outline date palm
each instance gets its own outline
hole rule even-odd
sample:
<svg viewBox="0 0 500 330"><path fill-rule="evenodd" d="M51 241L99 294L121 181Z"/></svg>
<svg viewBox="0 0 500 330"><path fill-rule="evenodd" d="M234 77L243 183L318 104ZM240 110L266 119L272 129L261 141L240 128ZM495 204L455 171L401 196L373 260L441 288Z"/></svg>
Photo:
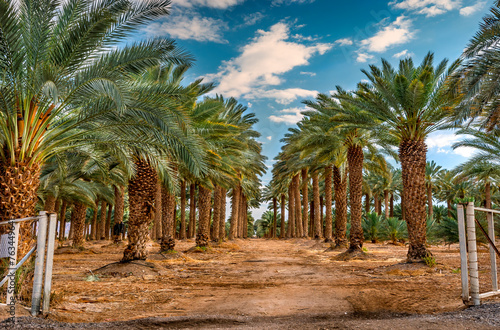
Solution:
<svg viewBox="0 0 500 330"><path fill-rule="evenodd" d="M419 66L415 66L411 58L401 60L397 69L393 68L386 60L382 60L382 68L371 65L369 71L363 70L370 83L360 83L354 97L341 96L345 101L354 105L362 111L351 117L351 123L356 125L379 130L382 126L399 144L399 157L402 168L403 190L403 198L409 237L408 261L420 261L430 254L426 246L426 205L425 172L427 148L425 142L426 137L432 132L444 127L457 101L453 96L448 93L447 78L458 68L458 62L453 63L447 70L447 59L434 66L434 55L429 52Z"/></svg>

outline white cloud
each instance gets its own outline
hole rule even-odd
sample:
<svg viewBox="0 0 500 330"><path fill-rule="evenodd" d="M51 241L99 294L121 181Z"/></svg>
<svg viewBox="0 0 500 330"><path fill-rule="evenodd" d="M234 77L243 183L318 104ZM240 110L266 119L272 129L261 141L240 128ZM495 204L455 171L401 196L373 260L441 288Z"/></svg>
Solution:
<svg viewBox="0 0 500 330"><path fill-rule="evenodd" d="M395 21L384 27L373 36L361 41L362 48L367 50L371 52L385 52L389 47L406 43L412 39L413 39L415 32L411 30L412 26L412 21L405 16L399 16Z"/></svg>
<svg viewBox="0 0 500 330"><path fill-rule="evenodd" d="M205 75L206 80L219 81L218 86L215 91L229 97L239 97L248 94L253 95L256 89L263 90L269 86L279 85L283 82L280 76L298 66L304 66L309 64L309 59L316 55L322 55L332 48L332 44L320 43L305 45L295 42L287 41L290 37L290 25L281 22L272 26L269 31L258 30L257 35L250 43L241 48L241 54L237 57L223 63L216 74ZM284 93L290 96L290 91ZM269 91L276 94L276 91ZM281 96L281 100L286 99Z"/></svg>
<svg viewBox="0 0 500 330"><path fill-rule="evenodd" d="M394 8L417 12L416 13L424 15L428 17L437 16L460 7L462 0L404 0L399 2L396 0L389 3Z"/></svg>
<svg viewBox="0 0 500 330"><path fill-rule="evenodd" d="M249 99L268 98L274 99L277 103L285 105L289 104L297 99L297 98L314 97L318 94L318 91L301 89L302 88L290 88L281 90L277 89L266 90L258 89L252 91L252 92L245 94L245 98Z"/></svg>
<svg viewBox="0 0 500 330"><path fill-rule="evenodd" d="M358 52L357 55L356 61L361 63L365 63L369 60L373 59L374 57L375 56L366 53Z"/></svg>
<svg viewBox="0 0 500 330"><path fill-rule="evenodd" d="M316 76L316 73L312 72L307 72L303 71L299 73L302 75L308 75L312 77Z"/></svg>
<svg viewBox="0 0 500 330"><path fill-rule="evenodd" d="M226 43L222 35L223 30L227 29L227 24L220 20L196 15L192 16L176 15L178 16L171 16L166 22L160 23L152 23L146 28L146 32L151 35L158 36L162 36L167 35L176 39L186 40L190 39L205 42L209 42Z"/></svg>
<svg viewBox="0 0 500 330"><path fill-rule="evenodd" d="M353 45L353 40L350 38L343 38L335 41L334 43L339 45L340 46L348 46Z"/></svg>
<svg viewBox="0 0 500 330"><path fill-rule="evenodd" d="M461 147L454 150L450 147L455 143L459 141L464 136L460 136L453 133L436 132L429 135L425 141L429 149L433 149L438 153L444 153L446 154L453 153L461 156L467 158L471 157L474 153L476 149L469 147Z"/></svg>
<svg viewBox="0 0 500 330"><path fill-rule="evenodd" d="M272 136L267 136L267 138L266 136L267 140L271 141L272 140Z"/></svg>
<svg viewBox="0 0 500 330"><path fill-rule="evenodd" d="M191 8L196 6L203 7L207 7L221 9L225 9L239 4L244 2L246 0L173 0L173 6L178 6Z"/></svg>
<svg viewBox="0 0 500 330"><path fill-rule="evenodd" d="M474 5L465 7L461 9L460 10L460 15L465 16L469 16L479 11L485 7L486 1L479 1Z"/></svg>
<svg viewBox="0 0 500 330"><path fill-rule="evenodd" d="M265 17L261 12L257 12L252 14L246 15L243 19L243 24L240 25L242 26L250 26L254 25Z"/></svg>
<svg viewBox="0 0 500 330"><path fill-rule="evenodd" d="M296 3L296 4L311 3L315 1L316 0L273 0L272 3L273 6L279 6L284 4L285 5L290 5Z"/></svg>
<svg viewBox="0 0 500 330"><path fill-rule="evenodd" d="M269 120L270 120L277 123L284 123L288 125L292 125L295 124L300 121L303 117L304 116L300 113L306 109L301 108L288 108L290 109L286 109L279 111L281 115L275 116L276 115L269 116Z"/></svg>
<svg viewBox="0 0 500 330"><path fill-rule="evenodd" d="M406 49L402 51L393 55L394 58L404 58L412 56L413 54Z"/></svg>

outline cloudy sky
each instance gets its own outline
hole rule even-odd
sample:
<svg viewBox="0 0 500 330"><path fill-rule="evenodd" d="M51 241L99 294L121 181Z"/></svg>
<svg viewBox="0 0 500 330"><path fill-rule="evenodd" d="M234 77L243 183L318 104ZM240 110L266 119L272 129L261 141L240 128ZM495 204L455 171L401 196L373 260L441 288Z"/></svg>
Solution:
<svg viewBox="0 0 500 330"><path fill-rule="evenodd" d="M234 97L255 112L260 120L257 128L262 134L261 141L264 153L269 159L267 165L271 167L281 145L279 141L287 130L300 120L303 107L301 100L314 98L318 92L327 93L339 85L346 89L353 89L364 77L360 70L371 64L379 64L382 57L396 64L399 59L410 56L418 63L428 51L434 52L437 61L446 58L453 60L459 56L469 40L475 33L482 18L494 1L468 0L404 0L384 1L360 0L173 0L171 15L147 27L142 33L146 36L163 36L176 39L179 45L193 54L197 59L195 67L188 73L188 79L203 77L208 81L215 81L218 85L216 92L228 97ZM454 150L449 147L458 139L452 132L440 132L432 135L427 142L429 149L428 159L450 169L468 158L471 150ZM263 179L265 185L271 178L268 173ZM261 210L253 215L259 217Z"/></svg>

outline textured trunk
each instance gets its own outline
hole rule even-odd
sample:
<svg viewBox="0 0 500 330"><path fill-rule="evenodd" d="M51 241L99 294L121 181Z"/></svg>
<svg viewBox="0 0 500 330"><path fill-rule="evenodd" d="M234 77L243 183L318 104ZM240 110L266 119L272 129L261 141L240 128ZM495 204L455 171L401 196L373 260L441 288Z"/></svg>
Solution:
<svg viewBox="0 0 500 330"><path fill-rule="evenodd" d="M326 215L325 222L325 232L324 236L325 238L325 242L332 242L333 225L332 222L332 177L333 173L332 166L325 167L325 211Z"/></svg>
<svg viewBox="0 0 500 330"><path fill-rule="evenodd" d="M248 239L248 201L245 195L244 199L243 208L243 232L242 237L246 239L247 237Z"/></svg>
<svg viewBox="0 0 500 330"><path fill-rule="evenodd" d="M429 256L430 254L426 247L426 196L425 181L426 155L427 149L424 141L419 141L409 140L400 142L399 153L402 169L403 191L409 242L408 261L420 261L425 257Z"/></svg>
<svg viewBox="0 0 500 330"><path fill-rule="evenodd" d="M281 206L281 212L280 231L280 239L281 239L285 238L285 234L286 230L285 221L286 203L286 197L283 193L281 196L280 208Z"/></svg>
<svg viewBox="0 0 500 330"><path fill-rule="evenodd" d="M363 242L364 238L362 226L362 179L363 160L364 156L361 146L349 146L347 156L349 171L349 181L350 203L351 217L350 240L349 250L353 251L362 249Z"/></svg>
<svg viewBox="0 0 500 330"><path fill-rule="evenodd" d="M320 193L320 222L322 237L324 237L324 214L323 210L324 206L324 199L322 195Z"/></svg>
<svg viewBox="0 0 500 330"><path fill-rule="evenodd" d="M314 224L315 212L314 201L314 197L312 201L310 201L310 206L309 208L310 212L310 217L309 222L310 220L309 231L309 237L311 237L311 239L314 235Z"/></svg>
<svg viewBox="0 0 500 330"><path fill-rule="evenodd" d="M174 205L173 212L172 229L172 236L175 238L177 238L177 206L175 198L175 194L174 196Z"/></svg>
<svg viewBox="0 0 500 330"><path fill-rule="evenodd" d="M428 217L431 218L433 217L433 209L432 192L432 186L433 185L429 184L427 186L427 195L428 213Z"/></svg>
<svg viewBox="0 0 500 330"><path fill-rule="evenodd" d="M121 234L123 231L123 227L124 203L124 199L125 187L115 187L115 213L114 218L113 239L115 243L121 242Z"/></svg>
<svg viewBox="0 0 500 330"><path fill-rule="evenodd" d="M336 234L335 237L335 241L336 247L347 247L346 229L347 221L347 176L345 175L342 177L339 167L333 166L333 178L335 194L335 205L336 209L335 230Z"/></svg>
<svg viewBox="0 0 500 330"><path fill-rule="evenodd" d="M391 193L390 202L390 212L389 216L392 217L394 216L394 195L395 194Z"/></svg>
<svg viewBox="0 0 500 330"><path fill-rule="evenodd" d="M300 191L301 187L300 182L300 177L298 173L294 178L294 189L295 211L295 217L296 229L297 237L304 237L303 224L302 214L301 210L301 206Z"/></svg>
<svg viewBox="0 0 500 330"><path fill-rule="evenodd" d="M380 215L380 211L379 207L380 203L378 195L375 192L374 199L374 203L375 213L378 215Z"/></svg>
<svg viewBox="0 0 500 330"><path fill-rule="evenodd" d="M198 229L196 237L196 246L201 247L207 247L209 243L210 227L210 218L211 196L211 191L201 185L199 187L199 218Z"/></svg>
<svg viewBox="0 0 500 330"><path fill-rule="evenodd" d="M56 200L55 196L49 193L46 198L45 204L44 206L44 210L50 213L56 212L55 211L55 206Z"/></svg>
<svg viewBox="0 0 500 330"><path fill-rule="evenodd" d="M107 202L105 202L104 199L101 203L100 217L100 221L98 226L98 230L97 239L100 240L105 239L105 228L106 218Z"/></svg>
<svg viewBox="0 0 500 330"><path fill-rule="evenodd" d="M295 230L294 222L295 216L294 218L295 209L294 204L295 206L295 200L293 192L293 179L288 188L288 222L286 238L291 238L294 236Z"/></svg>
<svg viewBox="0 0 500 330"><path fill-rule="evenodd" d="M108 212L106 224L105 229L105 239L108 240L110 239L110 234L112 213L113 207L112 205L108 205Z"/></svg>
<svg viewBox="0 0 500 330"><path fill-rule="evenodd" d="M221 212L220 216L219 235L219 239L221 240L225 239L226 235L226 201L227 191L225 188L221 188Z"/></svg>
<svg viewBox="0 0 500 330"><path fill-rule="evenodd" d="M447 200L447 216L451 218L452 214L451 213L452 209L451 200Z"/></svg>
<svg viewBox="0 0 500 330"><path fill-rule="evenodd" d="M87 206L81 203L76 203L74 209L72 213L71 221L74 229L72 246L75 248L79 248L83 247L84 243L84 231L86 216L86 212Z"/></svg>
<svg viewBox="0 0 500 330"><path fill-rule="evenodd" d="M232 208L230 226L229 237L227 239L232 240L237 237L238 229L239 208L240 204L240 195L239 191L240 187L238 184L237 186L233 188L232 205L231 203Z"/></svg>
<svg viewBox="0 0 500 330"><path fill-rule="evenodd" d="M370 196L367 192L367 194L365 194L365 214L368 214L370 211Z"/></svg>
<svg viewBox="0 0 500 330"><path fill-rule="evenodd" d="M66 201L63 201L63 204L61 208L60 215L60 219L59 236L59 240L64 240L65 234L66 216L65 217L67 208L68 205Z"/></svg>
<svg viewBox="0 0 500 330"><path fill-rule="evenodd" d="M384 190L384 209L386 220L389 216L389 192L386 190Z"/></svg>
<svg viewBox="0 0 500 330"><path fill-rule="evenodd" d="M181 182L180 193L180 239L184 240L185 238L186 240L186 183L183 179Z"/></svg>
<svg viewBox="0 0 500 330"><path fill-rule="evenodd" d="M303 229L304 237L307 237L309 233L309 225L308 208L309 204L308 197L308 169L306 168L307 169L302 169L301 173L302 179L302 217Z"/></svg>
<svg viewBox="0 0 500 330"><path fill-rule="evenodd" d="M155 241L163 238L162 228L163 229L164 228L162 225L162 217L163 213L162 208L162 186L159 180L157 184L155 196L154 222L154 225L152 239Z"/></svg>
<svg viewBox="0 0 500 330"><path fill-rule="evenodd" d="M320 239L322 235L321 213L320 206L320 199L319 184L318 173L316 172L312 174L313 188L314 213L314 239Z"/></svg>
<svg viewBox="0 0 500 330"><path fill-rule="evenodd" d="M166 188L162 186L161 189L161 203L162 217L161 215L162 223L161 225L163 229L161 241L161 251L169 251L174 250L175 246L175 240L173 227L175 212L175 195L169 192Z"/></svg>
<svg viewBox="0 0 500 330"><path fill-rule="evenodd" d="M142 160L135 161L136 169L136 174L134 178L129 181L129 205L128 235L128 245L124 251L124 256L122 261L141 260L145 260L147 257L146 243L148 238L148 227L154 208L154 200L158 178L157 173L150 167L148 163Z"/></svg>
<svg viewBox="0 0 500 330"><path fill-rule="evenodd" d="M214 193L214 205L213 210L212 231L212 241L217 242L219 239L220 233L219 235L220 228L221 202L221 190L222 190L219 186L215 186Z"/></svg>
<svg viewBox="0 0 500 330"><path fill-rule="evenodd" d="M4 162L0 164L0 219L5 220L16 219L30 217L35 215L35 206L38 200L37 191L39 187L40 165L36 164L29 166L26 164L17 162L13 167L9 162ZM34 236L32 228L32 221L25 221L20 224L20 235L18 249L18 259L22 258L29 250L34 242Z"/></svg>
<svg viewBox="0 0 500 330"><path fill-rule="evenodd" d="M273 202L273 225L272 234L272 238L276 238L277 236L277 198L275 197L274 196L272 200Z"/></svg>
<svg viewBox="0 0 500 330"><path fill-rule="evenodd" d="M244 212L245 198L241 188L240 189L240 196L239 213L238 220L239 218L238 227L238 233L237 237L239 238L243 238L244 234L243 235L244 229L244 220L245 222L244 216L245 218Z"/></svg>
<svg viewBox="0 0 500 330"><path fill-rule="evenodd" d="M188 238L193 238L195 234L196 228L196 185L194 184L190 184L190 208L189 223L188 234Z"/></svg>
<svg viewBox="0 0 500 330"><path fill-rule="evenodd" d="M70 228L68 236L68 240L72 240L73 238L74 223L75 222L71 221L71 217L70 219ZM75 209L75 206L73 206L72 214L72 216Z"/></svg>

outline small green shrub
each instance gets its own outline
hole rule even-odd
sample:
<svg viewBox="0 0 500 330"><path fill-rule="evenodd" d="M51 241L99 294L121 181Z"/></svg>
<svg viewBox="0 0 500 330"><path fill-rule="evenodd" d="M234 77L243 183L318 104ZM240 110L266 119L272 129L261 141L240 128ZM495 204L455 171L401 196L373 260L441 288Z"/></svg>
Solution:
<svg viewBox="0 0 500 330"><path fill-rule="evenodd" d="M426 256L428 257L424 257L423 259L425 263L428 267L434 267L436 265L436 261L434 257L432 256Z"/></svg>

